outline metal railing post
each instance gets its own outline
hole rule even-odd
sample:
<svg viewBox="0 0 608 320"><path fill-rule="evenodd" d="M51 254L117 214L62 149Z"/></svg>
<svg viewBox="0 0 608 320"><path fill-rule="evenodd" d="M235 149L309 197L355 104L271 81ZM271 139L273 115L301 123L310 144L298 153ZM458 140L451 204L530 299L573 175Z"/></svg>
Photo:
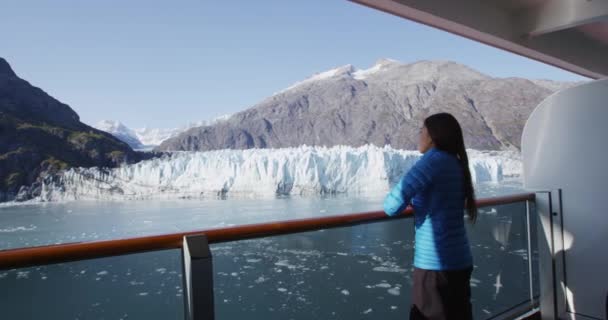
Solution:
<svg viewBox="0 0 608 320"><path fill-rule="evenodd" d="M533 258L532 252L532 248L531 225L531 213L530 211L531 201L527 199L526 204L526 231L527 243L528 265L529 279L530 301L531 305L534 309L535 305L534 296L533 275L532 256Z"/></svg>
<svg viewBox="0 0 608 320"><path fill-rule="evenodd" d="M214 314L213 272L212 265L212 258L207 239L205 235L191 235L183 237L183 246L182 250L183 262L183 283L184 293L185 315L185 320L214 320Z"/></svg>

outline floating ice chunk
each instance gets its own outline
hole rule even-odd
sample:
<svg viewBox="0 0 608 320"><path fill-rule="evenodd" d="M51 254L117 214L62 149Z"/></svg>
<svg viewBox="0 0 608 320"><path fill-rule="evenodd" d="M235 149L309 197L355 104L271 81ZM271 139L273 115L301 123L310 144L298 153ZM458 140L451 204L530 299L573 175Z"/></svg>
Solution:
<svg viewBox="0 0 608 320"><path fill-rule="evenodd" d="M296 269L296 266L291 264L290 264L288 260L281 260L275 263L276 267L277 266L285 267L289 269Z"/></svg>
<svg viewBox="0 0 608 320"><path fill-rule="evenodd" d="M398 273L402 273L406 272L406 269L394 266L392 267L380 266L382 267L374 267L373 270L379 272L389 272Z"/></svg>
<svg viewBox="0 0 608 320"><path fill-rule="evenodd" d="M32 231L37 229L37 227L33 225L28 226L30 227L21 226L17 227L12 227L1 229L0 228L0 233L10 233L24 231Z"/></svg>
<svg viewBox="0 0 608 320"><path fill-rule="evenodd" d="M470 286L473 287L477 287L480 282L481 284L481 281L480 280L475 278L471 278L470 281Z"/></svg>
<svg viewBox="0 0 608 320"><path fill-rule="evenodd" d="M400 295L400 288L398 287L393 287L395 288L388 289L387 292L392 295L396 296Z"/></svg>

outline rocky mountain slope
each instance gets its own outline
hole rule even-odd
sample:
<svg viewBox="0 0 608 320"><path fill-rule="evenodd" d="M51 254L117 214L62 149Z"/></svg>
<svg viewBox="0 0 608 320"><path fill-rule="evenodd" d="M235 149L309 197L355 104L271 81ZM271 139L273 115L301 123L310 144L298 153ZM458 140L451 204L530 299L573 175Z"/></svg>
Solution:
<svg viewBox="0 0 608 320"><path fill-rule="evenodd" d="M517 150L520 146L520 137L526 120L535 106L554 91L574 84L542 80L530 80L518 78L493 78L460 64L448 61L423 61L407 64L387 59L382 59L369 69L360 70L348 65L317 74L305 80L295 84L248 109L232 116L227 121L189 130L162 143L158 151L269 148L293 147L302 145L321 146L350 145L354 147L370 144L381 146L388 145L400 149L415 149L422 120L428 115L439 112L450 112L459 120L463 128L467 147L484 150Z"/></svg>
<svg viewBox="0 0 608 320"><path fill-rule="evenodd" d="M17 76L6 60L0 57L0 201L29 198L39 192L40 181L45 175L70 167L113 167L122 163L131 163L142 159L145 155L135 152L125 143L105 132L93 128L81 122L77 113L68 106L53 98L43 91Z"/></svg>

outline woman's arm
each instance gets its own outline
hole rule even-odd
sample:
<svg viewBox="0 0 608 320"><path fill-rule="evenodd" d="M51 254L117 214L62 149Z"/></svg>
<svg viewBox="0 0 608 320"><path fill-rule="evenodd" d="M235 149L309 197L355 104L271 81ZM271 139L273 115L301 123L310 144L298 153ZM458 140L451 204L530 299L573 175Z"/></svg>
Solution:
<svg viewBox="0 0 608 320"><path fill-rule="evenodd" d="M384 201L384 210L387 215L392 216L401 213L407 206L416 194L425 190L430 186L437 170L437 165L433 163L433 154L424 155L401 179L388 194Z"/></svg>

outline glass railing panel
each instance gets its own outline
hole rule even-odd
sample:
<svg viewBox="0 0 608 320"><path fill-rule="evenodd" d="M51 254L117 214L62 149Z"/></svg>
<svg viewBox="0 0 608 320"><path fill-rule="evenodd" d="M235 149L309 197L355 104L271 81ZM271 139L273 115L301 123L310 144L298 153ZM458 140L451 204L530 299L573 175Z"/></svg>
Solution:
<svg viewBox="0 0 608 320"><path fill-rule="evenodd" d="M410 310L414 232L413 219L400 219L347 227L243 241L228 242L211 246L213 255L216 314L217 319L235 319L244 317L266 319L407 319ZM529 301L530 293L526 215L526 206L524 202L481 209L477 224L467 227L476 264L471 281L475 319L489 319Z"/></svg>
<svg viewBox="0 0 608 320"><path fill-rule="evenodd" d="M211 246L214 260L216 319L239 319L245 317L255 319L357 319L366 318L389 319L404 319L409 312L410 278L409 263L412 259L412 236L413 226L411 218L356 226L301 233L254 240L231 242Z"/></svg>
<svg viewBox="0 0 608 320"><path fill-rule="evenodd" d="M528 231L526 213L526 202L517 203L481 208L479 212L479 216L475 225L468 225L468 232L474 258L475 269L471 279L472 293L472 302L474 306L474 318L479 319L485 319L494 317L522 305L530 305L530 267L528 263Z"/></svg>
<svg viewBox="0 0 608 320"><path fill-rule="evenodd" d="M184 307L182 287L182 261L180 250L166 250L43 266L9 270L0 270L0 311L2 319L179 319L183 319Z"/></svg>

